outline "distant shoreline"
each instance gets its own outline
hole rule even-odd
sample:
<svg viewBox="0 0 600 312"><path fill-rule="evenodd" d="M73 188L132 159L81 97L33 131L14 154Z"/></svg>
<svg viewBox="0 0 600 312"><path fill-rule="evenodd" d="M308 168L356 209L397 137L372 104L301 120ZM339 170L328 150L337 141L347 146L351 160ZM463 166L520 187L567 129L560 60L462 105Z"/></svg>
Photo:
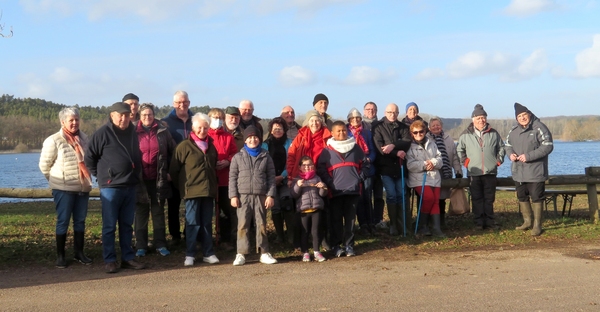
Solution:
<svg viewBox="0 0 600 312"><path fill-rule="evenodd" d="M0 150L0 154L16 154L33 153L39 153L42 151L39 149L33 149L26 152L17 152L13 150L6 150L4 151Z"/></svg>

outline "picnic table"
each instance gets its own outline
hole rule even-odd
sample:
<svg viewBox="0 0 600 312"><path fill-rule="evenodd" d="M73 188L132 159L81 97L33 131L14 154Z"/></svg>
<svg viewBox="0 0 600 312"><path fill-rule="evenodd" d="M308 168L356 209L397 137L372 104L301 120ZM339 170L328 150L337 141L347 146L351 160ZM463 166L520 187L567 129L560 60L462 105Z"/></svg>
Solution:
<svg viewBox="0 0 600 312"><path fill-rule="evenodd" d="M555 189L546 189L544 195L545 199L546 211L549 204L552 203L554 208L554 215L558 216L557 200L559 197L563 199L562 213L561 216L564 216L566 209L568 203L568 211L567 216L570 216L571 208L572 208L573 198L577 195L587 194L587 190L577 190ZM513 187L497 187L497 191L510 191L514 192L517 190Z"/></svg>

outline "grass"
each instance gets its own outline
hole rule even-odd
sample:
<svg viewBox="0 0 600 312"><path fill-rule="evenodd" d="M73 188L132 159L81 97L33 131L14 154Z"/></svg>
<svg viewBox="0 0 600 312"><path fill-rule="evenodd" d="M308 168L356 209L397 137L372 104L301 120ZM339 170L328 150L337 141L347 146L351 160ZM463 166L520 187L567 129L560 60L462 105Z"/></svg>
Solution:
<svg viewBox="0 0 600 312"><path fill-rule="evenodd" d="M446 221L448 228L445 232L449 238L442 239L430 237L418 238L412 236L404 237L392 237L381 231L377 236L364 237L356 235L356 251L362 253L384 249L420 252L435 252L483 249L518 248L560 245L594 241L600 236L600 226L590 222L586 195L579 195L574 198L571 216L554 217L552 207L546 212L543 226L545 231L540 237L532 237L528 231L515 231L515 227L521 224L522 220L518 212L518 203L513 192L498 191L496 197L495 208L496 218L501 226L499 230L475 231L471 215L447 216ZM55 212L53 202L46 201L21 203L0 204L0 269L24 266L52 266L55 260ZM101 206L99 201L94 200L89 203L88 216L86 220L86 240L85 247L86 253L98 262L102 257L101 232ZM300 257L300 253L287 244L271 244L271 251L278 258ZM171 247L172 255L170 261L182 261L185 251L183 245ZM72 228L70 226L67 243L67 256L72 254ZM217 249L217 253L220 257L224 256L233 258L235 251L225 252ZM269 240L273 241L275 237L273 225L269 222ZM561 198L558 205L562 205Z"/></svg>

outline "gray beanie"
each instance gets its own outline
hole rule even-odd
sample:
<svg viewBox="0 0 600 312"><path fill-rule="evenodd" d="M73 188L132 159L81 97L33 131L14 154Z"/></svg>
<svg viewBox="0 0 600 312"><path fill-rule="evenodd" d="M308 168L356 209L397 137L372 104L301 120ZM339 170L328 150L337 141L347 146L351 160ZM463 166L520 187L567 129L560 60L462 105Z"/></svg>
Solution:
<svg viewBox="0 0 600 312"><path fill-rule="evenodd" d="M487 114L486 112L481 104L476 104L472 113L472 118L478 116L486 116L487 118Z"/></svg>
<svg viewBox="0 0 600 312"><path fill-rule="evenodd" d="M310 118L315 116L319 118L322 124L324 123L323 118L319 112L315 110L310 110L306 113L304 123L303 121L303 126L307 126L310 119Z"/></svg>

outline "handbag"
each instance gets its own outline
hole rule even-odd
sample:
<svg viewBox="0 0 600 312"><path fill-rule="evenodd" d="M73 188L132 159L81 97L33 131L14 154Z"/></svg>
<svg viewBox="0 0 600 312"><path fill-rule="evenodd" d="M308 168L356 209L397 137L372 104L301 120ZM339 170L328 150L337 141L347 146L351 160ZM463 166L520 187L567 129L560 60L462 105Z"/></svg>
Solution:
<svg viewBox="0 0 600 312"><path fill-rule="evenodd" d="M465 188L455 188L451 190L450 199L449 211L449 215L461 215L470 212L470 209L464 189Z"/></svg>

